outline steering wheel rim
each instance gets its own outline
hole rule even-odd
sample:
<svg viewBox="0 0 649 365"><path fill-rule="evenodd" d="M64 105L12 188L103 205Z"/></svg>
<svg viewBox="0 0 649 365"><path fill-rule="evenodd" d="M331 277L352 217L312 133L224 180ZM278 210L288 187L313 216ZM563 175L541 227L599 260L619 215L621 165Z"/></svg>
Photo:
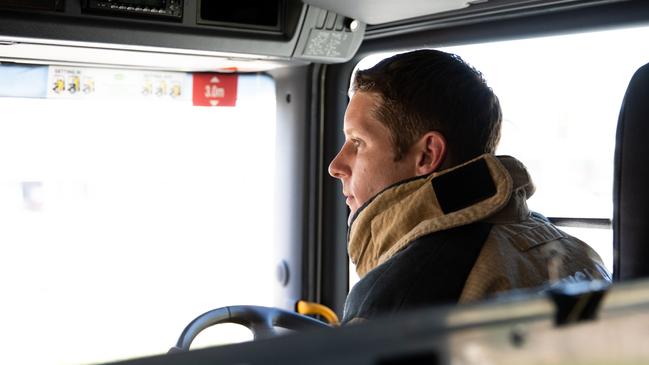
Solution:
<svg viewBox="0 0 649 365"><path fill-rule="evenodd" d="M252 331L255 340L272 337L278 335L274 327L280 327L293 330L303 330L319 328L332 328L328 324L306 316L292 312L276 308L246 305L240 305L238 306L229 306L215 309L204 313L197 317L187 325L181 334L175 346L170 349L169 353L189 351L190 345L198 334L205 329L214 325L224 323L235 323L246 327Z"/></svg>

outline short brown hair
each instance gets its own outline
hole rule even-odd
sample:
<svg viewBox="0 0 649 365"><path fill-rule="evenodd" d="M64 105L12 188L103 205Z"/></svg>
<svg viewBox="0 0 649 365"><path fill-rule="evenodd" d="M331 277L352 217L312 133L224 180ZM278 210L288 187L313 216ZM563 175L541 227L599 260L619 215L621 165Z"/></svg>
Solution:
<svg viewBox="0 0 649 365"><path fill-rule="evenodd" d="M499 101L480 73L462 60L459 56L435 50L419 50L400 54L383 60L373 67L356 73L350 90L351 94L358 91L378 93L381 100L373 111L377 119L383 123L391 132L396 152L395 160L400 160L420 136L429 131L436 131L442 134L447 141L447 156L444 164L448 167L461 163L485 153L493 153L499 140L502 115Z"/></svg>

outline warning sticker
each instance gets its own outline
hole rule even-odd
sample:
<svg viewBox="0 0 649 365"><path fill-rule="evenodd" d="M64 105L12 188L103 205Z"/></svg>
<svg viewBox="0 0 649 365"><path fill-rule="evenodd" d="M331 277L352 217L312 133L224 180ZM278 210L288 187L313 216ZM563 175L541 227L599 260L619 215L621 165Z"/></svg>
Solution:
<svg viewBox="0 0 649 365"><path fill-rule="evenodd" d="M78 68L64 68L50 67L50 71L48 76L49 82L48 96L51 97L57 96L57 97L78 95L82 93L85 95L90 95L95 92L94 79L92 75L85 74L83 70Z"/></svg>
<svg viewBox="0 0 649 365"><path fill-rule="evenodd" d="M198 106L236 106L238 79L238 75L234 74L206 73L197 73L193 75L193 105Z"/></svg>
<svg viewBox="0 0 649 365"><path fill-rule="evenodd" d="M187 83L188 79L185 73L157 71L140 71L134 70L100 69L78 67L50 66L48 74L48 98L72 98L117 99L163 101L183 101L189 89Z"/></svg>

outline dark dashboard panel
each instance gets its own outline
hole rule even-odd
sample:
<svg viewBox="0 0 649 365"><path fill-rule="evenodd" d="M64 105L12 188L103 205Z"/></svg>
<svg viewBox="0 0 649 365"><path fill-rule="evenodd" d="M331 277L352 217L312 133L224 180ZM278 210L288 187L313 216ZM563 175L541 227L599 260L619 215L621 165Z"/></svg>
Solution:
<svg viewBox="0 0 649 365"><path fill-rule="evenodd" d="M198 23L209 25L235 25L239 27L246 27L250 29L254 29L276 31L281 31L286 9L281 2L272 1L262 2L250 1L222 2L218 2L207 0L199 0Z"/></svg>
<svg viewBox="0 0 649 365"><path fill-rule="evenodd" d="M26 9L43 10L55 11L59 11L63 10L64 0L0 0L0 8Z"/></svg>
<svg viewBox="0 0 649 365"><path fill-rule="evenodd" d="M624 283L611 288L593 283L584 282L558 289L555 294L568 293L578 299L579 305L573 306L550 295L526 291L516 292L476 304L434 307L387 318L337 328L316 330L251 342L131 360L120 362L112 365L246 364L377 365L426 364L430 365L453 364L475 365L484 364L516 365L530 363L553 365L576 364L645 364L649 359L649 348L645 346L649 313L649 280ZM599 297L598 308L594 317L580 319L566 323L556 321L568 307L571 314L584 313L582 304L593 299L592 293L605 288L605 297Z"/></svg>

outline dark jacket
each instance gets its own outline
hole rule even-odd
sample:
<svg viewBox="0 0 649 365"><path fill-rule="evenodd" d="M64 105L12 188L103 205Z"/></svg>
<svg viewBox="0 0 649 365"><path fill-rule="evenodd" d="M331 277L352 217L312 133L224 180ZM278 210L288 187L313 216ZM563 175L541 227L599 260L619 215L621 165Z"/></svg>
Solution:
<svg viewBox="0 0 649 365"><path fill-rule="evenodd" d="M528 210L526 201L535 191L525 167L513 157L484 155L479 158L448 170L398 183L379 193L356 212L351 219L348 235L350 256L361 279L349 293L345 306L343 323L389 315L405 310L444 303L463 303L475 301L512 289L539 287L565 280L611 279L600 258L586 243L559 230L543 217Z"/></svg>

